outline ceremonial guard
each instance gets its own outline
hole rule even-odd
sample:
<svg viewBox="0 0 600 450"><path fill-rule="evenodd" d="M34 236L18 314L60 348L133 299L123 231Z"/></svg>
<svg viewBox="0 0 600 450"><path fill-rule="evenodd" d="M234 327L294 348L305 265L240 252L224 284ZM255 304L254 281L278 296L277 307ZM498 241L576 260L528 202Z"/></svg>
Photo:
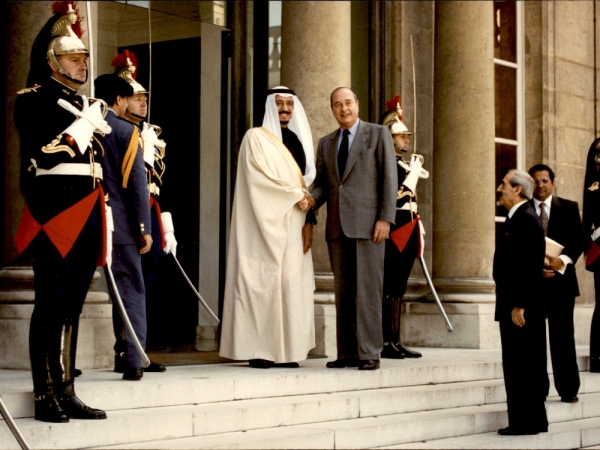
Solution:
<svg viewBox="0 0 600 450"><path fill-rule="evenodd" d="M148 110L148 99L149 91L136 81L137 75L137 61L135 53L125 50L112 59L111 64L115 70L115 74L121 77L132 86L134 94L127 99L127 107L124 118L138 127L141 139L150 199L151 220L153 244L150 251L142 255L142 265L146 294L147 304L157 270L159 259L161 252L171 253L176 257L177 242L174 235L174 227L171 212L161 212L159 198L165 166L164 159L166 143L158 137L162 131L160 127L150 124L146 121ZM122 356L125 349L125 344L123 328L120 318L114 319L115 325L115 335L116 339L115 350L115 371L120 372L124 371L126 359ZM165 365L152 363L143 370L149 372L162 372L166 371Z"/></svg>
<svg viewBox="0 0 600 450"><path fill-rule="evenodd" d="M114 74L104 74L95 79L96 95L108 104L109 110L106 119L112 130L111 134L105 136L100 140L106 152L103 162L106 189L109 195L114 227L112 238L112 261L109 265L132 328L125 333L126 349L124 356L126 365L123 372L123 380L139 380L143 377L142 352L145 347L147 330L146 315L145 288L142 271L141 255L148 252L152 244L149 202L145 172L138 129L124 119L127 103L127 98L133 96L133 89L126 81ZM113 310L113 318L119 314L117 301Z"/></svg>
<svg viewBox="0 0 600 450"><path fill-rule="evenodd" d="M96 266L104 264L103 230L105 217L101 162L104 153L93 132L110 133L110 128L105 121L102 102L91 102L77 95L77 89L87 81L87 60L89 52L81 40L80 18L68 2L55 2L53 6L54 15L45 25L35 39L31 53L28 88L20 91L15 103L14 118L20 137L22 162L21 187L26 199L26 205L15 238L17 249L33 259L35 302L30 325L30 354L35 400L35 419L47 422L63 423L73 419L105 419L105 411L88 407L75 395L74 376L79 318Z"/></svg>
<svg viewBox="0 0 600 450"><path fill-rule="evenodd" d="M403 161L403 156L408 151L410 139L412 134L402 121L402 110L400 104L400 95L386 102L387 110L380 122L390 130L394 143L397 165L398 186L395 224L391 225L390 234L390 239L386 240L384 271L384 279L382 321L384 345L381 357L394 359L413 358L420 358L422 354L412 350L403 345L401 341L401 318L402 300L407 288L407 284L415 259L422 254L422 235L421 226L416 200L416 187L419 177L426 173L422 168L423 160L422 156L413 153L408 161Z"/></svg>
<svg viewBox="0 0 600 450"><path fill-rule="evenodd" d="M600 261L598 257L600 253L600 144L600 138L594 140L588 152L584 184L583 201L583 222L584 234L589 237L586 244L589 248L586 257L586 268L594 273L595 299L595 307L591 323L590 346L590 371L600 373Z"/></svg>

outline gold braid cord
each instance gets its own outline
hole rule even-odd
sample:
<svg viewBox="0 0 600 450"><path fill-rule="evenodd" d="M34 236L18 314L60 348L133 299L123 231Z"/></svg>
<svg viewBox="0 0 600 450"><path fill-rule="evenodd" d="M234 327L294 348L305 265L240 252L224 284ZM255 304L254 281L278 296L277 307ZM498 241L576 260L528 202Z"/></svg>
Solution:
<svg viewBox="0 0 600 450"><path fill-rule="evenodd" d="M59 145L60 141L60 137L58 137L51 142L51 143L47 145L42 147L42 152L50 154L59 152L64 151L68 153L71 157L75 157L75 153L71 147L67 145Z"/></svg>
<svg viewBox="0 0 600 450"><path fill-rule="evenodd" d="M132 169L139 144L139 133L137 127L133 127L133 132L127 150L123 159L122 168L122 174L123 178L122 187L127 189L128 180Z"/></svg>

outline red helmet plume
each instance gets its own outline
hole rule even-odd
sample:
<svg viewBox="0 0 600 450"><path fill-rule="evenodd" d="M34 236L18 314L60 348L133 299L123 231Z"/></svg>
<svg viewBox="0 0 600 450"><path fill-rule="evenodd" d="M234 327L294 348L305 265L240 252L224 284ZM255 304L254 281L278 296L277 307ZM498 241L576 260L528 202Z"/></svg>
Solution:
<svg viewBox="0 0 600 450"><path fill-rule="evenodd" d="M114 68L115 72L120 72L120 71L129 67L129 61L131 65L137 69L138 64L136 56L134 52L127 50L126 49L111 60L111 66ZM137 70L136 70L131 73L131 77L135 80L137 79Z"/></svg>

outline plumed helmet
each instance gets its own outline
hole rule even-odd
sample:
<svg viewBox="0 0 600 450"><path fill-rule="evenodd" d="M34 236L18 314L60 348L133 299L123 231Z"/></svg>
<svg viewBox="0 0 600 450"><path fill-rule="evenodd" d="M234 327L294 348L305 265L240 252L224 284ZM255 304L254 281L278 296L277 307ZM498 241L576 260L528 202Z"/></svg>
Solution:
<svg viewBox="0 0 600 450"><path fill-rule="evenodd" d="M51 74L51 70L48 65L48 61L58 68L58 71L70 80L82 85L83 82L73 79L62 67L58 62L57 56L73 53L83 53L89 56L89 51L80 39L82 35L81 19L76 8L76 2L59 1L52 4L53 15L39 32L33 44L30 56L30 69L26 85L42 84Z"/></svg>
<svg viewBox="0 0 600 450"><path fill-rule="evenodd" d="M382 116L381 124L389 128L392 135L411 135L413 134L405 125L402 120L403 118L402 114L403 112L400 104L401 100L401 96L396 96L386 102L387 112Z"/></svg>
<svg viewBox="0 0 600 450"><path fill-rule="evenodd" d="M47 59L53 63L58 67L58 71L72 80L80 84L85 83L71 78L58 62L57 57L62 55L80 53L89 55L89 51L81 40L82 33L81 24L81 18L75 8L76 2L63 2L55 2L52 6L54 14L60 16L55 22L50 31L50 41L47 51Z"/></svg>
<svg viewBox="0 0 600 450"><path fill-rule="evenodd" d="M136 81L137 75L137 59L134 52L127 50L125 50L113 58L110 65L115 69L114 73L127 81L134 89L134 94L142 93L145 94L150 94L141 84Z"/></svg>

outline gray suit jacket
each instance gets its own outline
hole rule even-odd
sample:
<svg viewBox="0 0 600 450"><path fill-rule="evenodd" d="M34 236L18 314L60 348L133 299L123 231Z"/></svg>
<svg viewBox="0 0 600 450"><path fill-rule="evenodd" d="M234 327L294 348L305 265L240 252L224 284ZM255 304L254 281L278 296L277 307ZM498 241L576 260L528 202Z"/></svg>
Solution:
<svg viewBox="0 0 600 450"><path fill-rule="evenodd" d="M397 189L397 172L393 141L388 129L379 125L361 121L350 150L344 174L341 180L338 174L337 159L337 145L339 129L320 139L317 152L317 175L314 188L311 193L315 199L317 208L327 201L327 213L326 240L338 239L342 231L347 237L357 239L371 239L376 221L380 219L394 224Z"/></svg>

